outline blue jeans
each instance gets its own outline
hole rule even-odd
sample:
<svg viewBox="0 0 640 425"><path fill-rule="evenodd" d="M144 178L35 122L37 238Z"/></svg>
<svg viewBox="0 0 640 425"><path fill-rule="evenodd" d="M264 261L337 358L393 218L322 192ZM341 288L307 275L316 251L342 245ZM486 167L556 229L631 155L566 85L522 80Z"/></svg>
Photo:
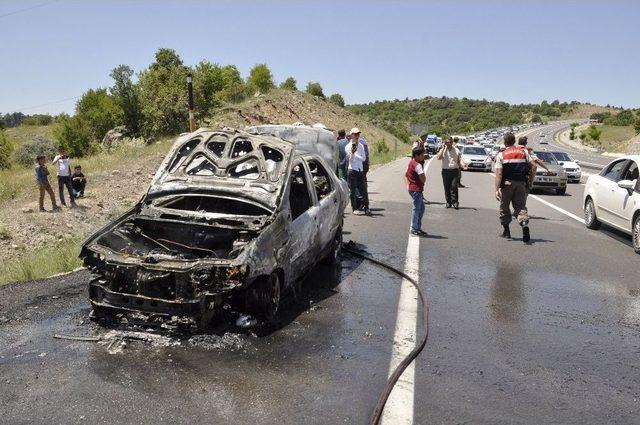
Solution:
<svg viewBox="0 0 640 425"><path fill-rule="evenodd" d="M411 226L410 230L415 231L421 230L421 224L425 209L423 194L423 192L409 191L409 193L413 200L412 219Z"/></svg>
<svg viewBox="0 0 640 425"><path fill-rule="evenodd" d="M64 188L66 187L69 194L70 200L72 204L75 202L75 199L72 188L72 181L70 176L58 176L58 182L59 194L60 200L62 205L66 205L64 194Z"/></svg>

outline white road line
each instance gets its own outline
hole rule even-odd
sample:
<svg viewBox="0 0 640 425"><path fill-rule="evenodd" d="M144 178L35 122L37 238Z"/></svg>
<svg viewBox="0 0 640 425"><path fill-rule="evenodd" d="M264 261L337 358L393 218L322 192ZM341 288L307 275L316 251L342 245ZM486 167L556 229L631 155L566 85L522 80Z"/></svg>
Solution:
<svg viewBox="0 0 640 425"><path fill-rule="evenodd" d="M569 217L582 223L584 223L584 219L559 207L541 198L536 195L533 195L529 194L528 197L536 200L544 204L565 215ZM491 173L489 174L495 177L495 173Z"/></svg>
<svg viewBox="0 0 640 425"><path fill-rule="evenodd" d="M394 336L393 349L389 369L389 376L415 346L416 338L418 307L418 292L408 280L402 279ZM396 425L413 424L415 376L415 360L405 370L390 394L384 410L381 423L383 424ZM419 281L419 265L420 237L409 236L405 260L404 272L414 279Z"/></svg>
<svg viewBox="0 0 640 425"><path fill-rule="evenodd" d="M584 219L559 207L535 195L530 194L529 197L539 201L540 202L546 205L567 216L581 223L584 223Z"/></svg>
<svg viewBox="0 0 640 425"><path fill-rule="evenodd" d="M389 377L399 364L415 346L416 340L418 313L418 293L414 286L407 280L403 279L401 285L391 359L388 372ZM381 420L382 424L396 425L413 424L415 383L415 360L404 371L391 393L385 406ZM419 282L419 269L420 237L409 236L405 259L404 272ZM424 172L427 173L434 156L425 163Z"/></svg>

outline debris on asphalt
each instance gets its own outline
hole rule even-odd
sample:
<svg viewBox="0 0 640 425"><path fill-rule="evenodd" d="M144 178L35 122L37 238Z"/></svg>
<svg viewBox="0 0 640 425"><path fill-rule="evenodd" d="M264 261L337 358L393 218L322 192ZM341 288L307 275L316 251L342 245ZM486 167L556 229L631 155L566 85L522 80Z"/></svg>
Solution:
<svg viewBox="0 0 640 425"><path fill-rule="evenodd" d="M241 350L247 348L247 344L240 334L226 333L222 336L214 335L197 335L188 339L188 343L192 346L205 349L206 350Z"/></svg>

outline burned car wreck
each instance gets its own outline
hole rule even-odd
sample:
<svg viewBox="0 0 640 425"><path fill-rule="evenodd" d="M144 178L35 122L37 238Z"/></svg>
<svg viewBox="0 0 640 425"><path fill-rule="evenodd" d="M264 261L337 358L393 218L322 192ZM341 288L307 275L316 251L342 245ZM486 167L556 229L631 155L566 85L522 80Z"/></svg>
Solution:
<svg viewBox="0 0 640 425"><path fill-rule="evenodd" d="M235 301L237 308L267 320L273 320L278 314L283 293L321 260L335 261L339 255L342 241L342 219L348 196L347 185L333 173L333 134L325 129L291 126L263 126L243 131L225 128L221 130L201 129L178 138L156 173L146 194L133 208L89 237L84 243L80 255L93 277L88 285L93 318L103 319L119 314L143 315L150 322L179 318L199 327L206 327L214 316Z"/></svg>

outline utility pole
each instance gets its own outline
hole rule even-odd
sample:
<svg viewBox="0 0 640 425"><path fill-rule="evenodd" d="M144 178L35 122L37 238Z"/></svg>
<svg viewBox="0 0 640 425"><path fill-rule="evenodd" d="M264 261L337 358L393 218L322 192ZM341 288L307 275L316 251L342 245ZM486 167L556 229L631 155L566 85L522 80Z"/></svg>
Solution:
<svg viewBox="0 0 640 425"><path fill-rule="evenodd" d="M187 76L188 96L189 118L189 124L190 132L196 131L195 130L194 104L193 91L193 78L191 72Z"/></svg>

